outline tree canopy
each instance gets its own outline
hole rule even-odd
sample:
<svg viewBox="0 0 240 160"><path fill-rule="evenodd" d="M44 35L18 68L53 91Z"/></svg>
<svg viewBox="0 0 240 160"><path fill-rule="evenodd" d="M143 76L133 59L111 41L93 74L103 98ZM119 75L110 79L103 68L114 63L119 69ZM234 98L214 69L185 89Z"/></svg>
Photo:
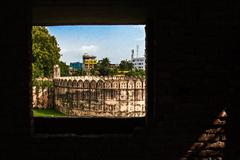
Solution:
<svg viewBox="0 0 240 160"><path fill-rule="evenodd" d="M144 77L145 75L145 71L142 69L135 69L133 70L132 70L125 74L127 76L141 77Z"/></svg>
<svg viewBox="0 0 240 160"><path fill-rule="evenodd" d="M134 69L134 66L132 62L127 60L122 60L119 66L117 67L111 67L111 65L110 60L106 57L99 61L98 62L96 66L92 69L91 70L91 75L102 76L107 76L122 75L129 76L140 77L144 77L145 75L145 71L141 69Z"/></svg>
<svg viewBox="0 0 240 160"><path fill-rule="evenodd" d="M65 63L61 61L59 63L60 71L60 75L63 76L69 76L69 66Z"/></svg>
<svg viewBox="0 0 240 160"><path fill-rule="evenodd" d="M110 60L107 58L103 58L102 60L98 62L97 67L97 69L100 74L100 75L105 76L109 75L110 71Z"/></svg>
<svg viewBox="0 0 240 160"><path fill-rule="evenodd" d="M110 75L111 71L110 64L110 60L108 58L104 58L101 60L99 60L95 67L91 70L91 74L93 75L106 76Z"/></svg>
<svg viewBox="0 0 240 160"><path fill-rule="evenodd" d="M51 77L53 73L53 67L55 64L59 64L60 54L60 49L57 42L56 38L54 36L50 35L46 27L40 26L33 26L32 29L32 51L33 57L32 70L32 74L33 78L40 77Z"/></svg>
<svg viewBox="0 0 240 160"><path fill-rule="evenodd" d="M120 71L131 71L134 67L133 63L130 61L126 60L122 60L119 65L119 67L118 67Z"/></svg>

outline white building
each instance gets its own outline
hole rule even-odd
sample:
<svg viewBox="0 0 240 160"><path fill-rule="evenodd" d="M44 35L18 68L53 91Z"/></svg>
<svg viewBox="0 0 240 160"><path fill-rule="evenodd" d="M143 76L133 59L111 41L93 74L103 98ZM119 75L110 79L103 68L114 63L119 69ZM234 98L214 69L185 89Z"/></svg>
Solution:
<svg viewBox="0 0 240 160"><path fill-rule="evenodd" d="M132 58L131 60L134 65L134 68L139 69L141 69L145 70L145 57L138 57L136 58Z"/></svg>
<svg viewBox="0 0 240 160"><path fill-rule="evenodd" d="M138 69L142 69L145 70L145 57L135 57L134 59L134 50L132 50L131 60L132 64L133 62L134 68Z"/></svg>

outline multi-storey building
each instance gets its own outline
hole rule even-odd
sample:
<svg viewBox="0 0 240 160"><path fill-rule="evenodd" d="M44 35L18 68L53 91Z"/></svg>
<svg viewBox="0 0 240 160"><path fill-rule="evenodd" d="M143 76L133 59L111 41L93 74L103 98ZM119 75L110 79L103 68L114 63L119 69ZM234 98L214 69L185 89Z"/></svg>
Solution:
<svg viewBox="0 0 240 160"><path fill-rule="evenodd" d="M133 62L134 68L138 69L142 69L145 70L145 57L135 57L134 59L134 50L132 50L131 60L132 64Z"/></svg>
<svg viewBox="0 0 240 160"><path fill-rule="evenodd" d="M86 53L83 55L83 70L88 72L89 71L93 68L94 68L97 63L96 56L90 55Z"/></svg>

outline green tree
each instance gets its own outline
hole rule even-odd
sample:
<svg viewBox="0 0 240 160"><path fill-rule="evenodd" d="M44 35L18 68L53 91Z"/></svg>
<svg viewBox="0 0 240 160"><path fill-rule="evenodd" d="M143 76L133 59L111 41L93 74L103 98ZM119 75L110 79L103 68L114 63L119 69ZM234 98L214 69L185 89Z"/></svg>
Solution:
<svg viewBox="0 0 240 160"><path fill-rule="evenodd" d="M97 72L97 74L101 75L102 76L106 76L110 75L111 68L110 67L110 60L107 58L103 58L103 59L99 61L95 67Z"/></svg>
<svg viewBox="0 0 240 160"><path fill-rule="evenodd" d="M82 76L86 75L86 72L81 69L79 69L75 70L75 72L73 74L73 76Z"/></svg>
<svg viewBox="0 0 240 160"><path fill-rule="evenodd" d="M91 75L98 76L100 75L100 71L99 73L97 66L93 68L90 70Z"/></svg>
<svg viewBox="0 0 240 160"><path fill-rule="evenodd" d="M37 78L38 77L43 77L44 74L42 69L41 71L38 66L34 63L32 63L32 72L33 70L32 75L33 79Z"/></svg>
<svg viewBox="0 0 240 160"><path fill-rule="evenodd" d="M40 77L51 77L53 73L53 67L54 65L59 63L60 55L60 49L57 42L56 38L54 36L50 35L46 27L40 26L33 26L32 29L32 51L33 57L32 72L33 78Z"/></svg>
<svg viewBox="0 0 240 160"><path fill-rule="evenodd" d="M131 71L132 70L134 66L132 62L127 60L122 60L119 65L118 69L121 71Z"/></svg>
<svg viewBox="0 0 240 160"><path fill-rule="evenodd" d="M127 76L131 76L140 77L144 77L145 75L145 71L142 69L136 69L132 70L125 74Z"/></svg>
<svg viewBox="0 0 240 160"><path fill-rule="evenodd" d="M61 61L59 63L60 71L60 75L63 76L69 76L69 66L65 63Z"/></svg>
<svg viewBox="0 0 240 160"><path fill-rule="evenodd" d="M110 69L109 75L110 74L112 76L113 76L118 74L118 72L117 68L113 68L115 69Z"/></svg>

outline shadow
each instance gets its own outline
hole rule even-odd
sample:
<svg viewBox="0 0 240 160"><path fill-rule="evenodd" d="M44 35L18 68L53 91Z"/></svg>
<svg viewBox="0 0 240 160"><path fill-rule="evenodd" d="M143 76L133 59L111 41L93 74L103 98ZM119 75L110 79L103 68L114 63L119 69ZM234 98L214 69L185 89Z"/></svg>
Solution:
<svg viewBox="0 0 240 160"><path fill-rule="evenodd" d="M226 132L226 125L228 116L225 110L224 110L219 113L219 114L212 122L210 126L202 132L196 140L187 150L182 156L180 159L183 160L193 159L197 157L203 158L211 160L222 160L224 157L224 150L226 146L227 137Z"/></svg>
<svg viewBox="0 0 240 160"><path fill-rule="evenodd" d="M33 125L34 127L34 134L74 134L78 135L85 134L129 134L133 132L136 127L144 127L145 123L145 118L125 118L127 119L121 118L52 118L38 117L34 117Z"/></svg>

